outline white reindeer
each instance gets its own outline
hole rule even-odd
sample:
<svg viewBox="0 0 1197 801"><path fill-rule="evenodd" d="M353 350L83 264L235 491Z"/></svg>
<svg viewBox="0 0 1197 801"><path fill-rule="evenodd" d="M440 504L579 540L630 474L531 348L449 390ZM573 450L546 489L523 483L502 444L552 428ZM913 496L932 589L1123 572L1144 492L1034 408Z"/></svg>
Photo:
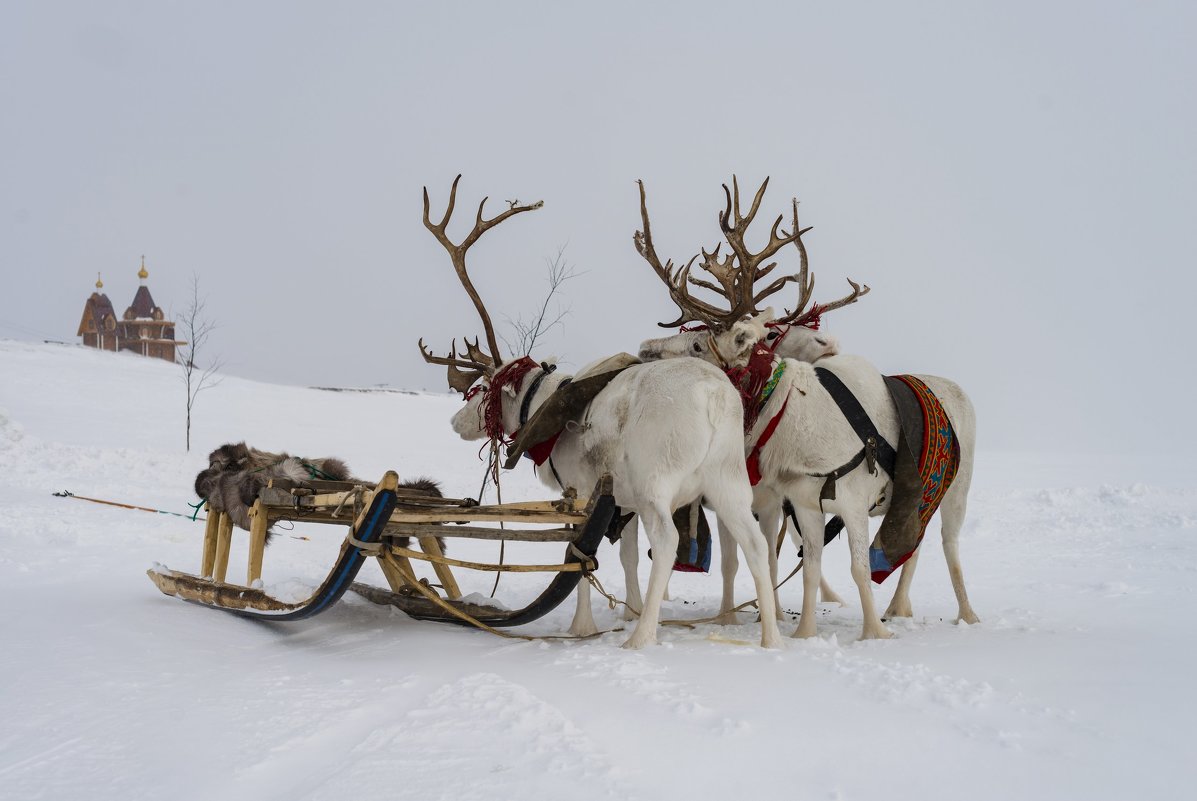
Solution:
<svg viewBox="0 0 1197 801"><path fill-rule="evenodd" d="M649 541L659 554L675 553L679 534L672 523L672 511L704 496L745 553L761 602L761 645L778 648L780 641L768 572L767 547L751 514L752 496L743 459L743 436L737 394L720 371L705 362L687 359L638 365L621 372L591 403L581 424L562 433L553 451L551 471L539 471L543 482L556 489L590 487L605 473L612 474L615 502L641 516ZM428 191L424 191L424 223L450 255L454 268L483 321L491 356L467 342L467 358L458 358L455 347L449 357L435 357L420 344L426 361L448 366L450 385L466 393L466 405L451 418L454 430L466 440L511 436L566 377L525 357L503 365L490 319L466 271L465 252L485 231L515 214L541 207L540 203L522 206L512 201L510 208L488 221L483 218L484 197L472 231L457 245L448 238L446 229L454 207L458 178L454 180L446 212L439 225L430 221ZM654 643L671 560L659 558L652 567L641 617L624 647L637 648ZM579 614L590 615L588 585L581 583Z"/></svg>
<svg viewBox="0 0 1197 801"><path fill-rule="evenodd" d="M713 335L718 351L738 363L746 359L751 351L743 345L746 339L754 343L763 339L769 342L782 338L788 357L811 363L838 353L839 343L837 338L806 326L778 326L766 323L765 315L736 322L729 328ZM666 337L646 340L639 346L639 358L647 362L684 356L696 357L715 363L711 328L704 326ZM721 624L735 624L734 580L740 563L734 541L719 524L720 564L722 592L717 622ZM625 619L634 619L635 613L631 610L640 608L640 593L636 578L638 571L638 552L635 519L622 532L620 556L628 588L626 602L630 608L625 613ZM777 553L786 528L779 519L768 524L762 522L761 527L770 543L770 572L773 585L777 585ZM843 605L843 600L823 578L820 584L821 601ZM775 602L779 619L784 618L776 591ZM760 516L762 512L754 508L754 513Z"/></svg>
<svg viewBox="0 0 1197 801"><path fill-rule="evenodd" d="M850 463L861 450L860 439L829 392L822 385L813 365L790 359L778 359L785 367L746 438L746 449L757 449L761 476L754 504L767 539L775 541L783 499L793 504L802 534L804 553L804 591L802 619L794 636L814 636L816 589L820 586L824 514L838 514L846 524L852 560L852 575L858 586L864 618L862 638L890 637L876 613L870 584L868 515L886 510L891 482L883 470L871 474L864 462L835 481L835 499L821 499L827 474ZM719 281L719 286L689 276L692 262L675 274L670 263L662 267L648 235L649 224L642 193L642 217L646 235L636 238L640 252L666 284L683 313L678 322L699 319L713 324L704 346L691 334L679 334L674 342L651 341L642 356L695 356L727 369L744 366L740 359L730 358L722 344L743 314L755 312L755 304L786 282L778 278L765 292L754 294L754 281L773 268L758 265L787 243L794 243L802 255L801 273L787 278L800 282L800 300L795 311L781 318L788 334L815 315L856 300L868 290L852 283L853 293L837 303L805 310L813 289L794 202L793 233L778 236L779 216L764 250L754 254L743 243L745 231L755 215L768 182L766 178L746 216L741 214L737 184L734 199L725 185L727 208L720 215L720 224L733 252L721 263L717 251L703 254L703 267ZM945 408L960 444L960 470L941 504L943 545L959 607L959 620L978 622L966 595L959 558L958 539L966 508L975 447L975 415L966 394L954 383L939 377L920 376ZM887 443L898 443L899 420L881 375L862 358L834 355L820 360L820 366L833 372L853 392ZM910 615L909 586L918 552L907 561L887 615ZM691 297L688 284L706 287L725 297L733 307L729 313ZM776 432L760 447L762 434L772 423Z"/></svg>

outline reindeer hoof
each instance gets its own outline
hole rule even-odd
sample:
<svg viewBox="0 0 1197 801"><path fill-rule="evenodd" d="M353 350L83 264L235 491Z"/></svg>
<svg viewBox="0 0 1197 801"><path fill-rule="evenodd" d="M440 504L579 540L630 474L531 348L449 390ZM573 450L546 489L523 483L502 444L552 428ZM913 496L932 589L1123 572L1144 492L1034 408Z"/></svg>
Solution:
<svg viewBox="0 0 1197 801"><path fill-rule="evenodd" d="M961 613L961 614L954 622L958 624L962 622L971 625L980 623L980 620L977 616L970 608Z"/></svg>
<svg viewBox="0 0 1197 801"><path fill-rule="evenodd" d="M817 632L815 625L808 626L804 626L800 624L791 636L798 639L807 639L815 637Z"/></svg>
<svg viewBox="0 0 1197 801"><path fill-rule="evenodd" d="M719 614L715 619L715 624L720 625L734 625L738 623L738 620L735 612L727 611Z"/></svg>
<svg viewBox="0 0 1197 801"><path fill-rule="evenodd" d="M913 618L912 608L909 602L905 603L892 602L886 610L882 617L886 619L899 618Z"/></svg>
<svg viewBox="0 0 1197 801"><path fill-rule="evenodd" d="M656 638L638 637L634 634L620 647L630 650L638 650L650 645L656 645Z"/></svg>
<svg viewBox="0 0 1197 801"><path fill-rule="evenodd" d="M893 633L891 632L883 626L879 626L871 629L867 629L862 633L861 640L880 639L888 639L893 637Z"/></svg>

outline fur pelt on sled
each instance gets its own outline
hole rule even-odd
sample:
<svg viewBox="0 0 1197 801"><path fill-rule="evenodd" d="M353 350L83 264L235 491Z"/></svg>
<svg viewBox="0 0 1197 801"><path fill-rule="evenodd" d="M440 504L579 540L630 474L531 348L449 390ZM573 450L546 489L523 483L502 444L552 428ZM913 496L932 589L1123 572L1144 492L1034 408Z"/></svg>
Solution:
<svg viewBox="0 0 1197 801"><path fill-rule="evenodd" d="M242 442L222 445L209 455L209 467L197 475L194 488L198 497L206 499L213 511L227 513L234 525L245 530L250 528L249 512L260 492L273 479L289 479L303 486L313 479L366 483L352 477L347 466L342 460L331 457L309 458L258 450ZM400 483L400 487L436 497L442 496L438 482L428 478L419 478L414 480ZM408 538L395 540L402 547L408 547ZM267 530L268 544L273 532ZM438 538L443 549L445 542Z"/></svg>

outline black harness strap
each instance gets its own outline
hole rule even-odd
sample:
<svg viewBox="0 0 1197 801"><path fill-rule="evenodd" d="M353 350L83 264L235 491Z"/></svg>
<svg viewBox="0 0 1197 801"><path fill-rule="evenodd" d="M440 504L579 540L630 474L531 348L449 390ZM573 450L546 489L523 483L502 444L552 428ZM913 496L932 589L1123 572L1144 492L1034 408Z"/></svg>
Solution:
<svg viewBox="0 0 1197 801"><path fill-rule="evenodd" d="M529 414L531 401L539 389L541 384L547 376L556 370L556 365L542 365L541 372L533 381L522 401L519 413L519 423L522 428L527 422Z"/></svg>
<svg viewBox="0 0 1197 801"><path fill-rule="evenodd" d="M896 460L896 451L880 434L875 425L859 401L837 375L824 368L816 367L815 371L822 385L835 401L864 446L850 461L830 472L810 475L827 478L820 496L821 500L835 500L835 481L858 467L863 462L867 462L869 473L876 475L878 466L892 477Z"/></svg>
<svg viewBox="0 0 1197 801"><path fill-rule="evenodd" d="M553 462L551 452L547 460L547 461L555 481L558 483L559 487L563 490L565 489L565 485L562 481L557 471ZM562 389L572 383L573 379L572 377L566 377L558 386L558 390ZM552 369L556 369L554 365ZM522 416L525 412L521 412ZM524 425L522 421L520 425Z"/></svg>

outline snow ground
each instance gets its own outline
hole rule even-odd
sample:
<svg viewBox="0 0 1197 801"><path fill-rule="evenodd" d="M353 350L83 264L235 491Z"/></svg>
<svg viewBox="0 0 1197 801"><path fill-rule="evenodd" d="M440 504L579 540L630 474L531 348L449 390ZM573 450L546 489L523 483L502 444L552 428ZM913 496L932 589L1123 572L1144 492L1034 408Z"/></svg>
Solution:
<svg viewBox="0 0 1197 801"><path fill-rule="evenodd" d="M417 621L351 596L321 617L287 625L248 621L161 595L143 573L155 562L191 572L199 566L201 523L53 497L58 490L185 512L193 479L211 447L233 440L310 455L336 454L360 476L428 474L442 480L449 495L475 495L481 475L474 445L457 441L446 424L457 403L450 396L337 393L227 379L198 399L192 454L183 453L182 389L176 368L164 363L72 347L0 341L0 737L0 799L339 799L343 798L518 799L565 795L579 799L715 799L761 790L794 799L1188 799L1197 774L1188 737L1197 708L1193 605L1197 574L1197 477L1190 462L1166 455L1135 464L1114 457L981 453L963 544L966 576L980 625L954 626L955 604L933 524L914 588L915 619L890 623L897 636L886 642L857 642L860 621L843 546L828 547L827 574L850 606L822 608L819 637L772 652L727 642L758 638L755 624L663 629L660 646L636 653L621 650L622 632L583 642L512 642L471 630ZM267 554L265 582L277 594L316 584L338 546L340 531L309 526L279 539ZM666 616L699 618L716 611L718 577L675 574ZM527 467L505 477L505 500L548 497ZM504 578L498 594L509 607L526 602L543 584L528 576ZM572 613L569 603L524 630L532 634L562 633ZM615 548L600 550L604 585L624 594ZM456 555L493 560L496 544L455 541ZM796 581L782 589L783 607L797 609L800 591ZM236 538L231 576L243 569L244 535ZM464 591L489 592L489 579L466 576ZM600 627L619 625L605 604L595 607ZM751 581L742 570L738 594L750 598ZM883 608L894 580L877 590ZM787 545L782 571L795 564Z"/></svg>

